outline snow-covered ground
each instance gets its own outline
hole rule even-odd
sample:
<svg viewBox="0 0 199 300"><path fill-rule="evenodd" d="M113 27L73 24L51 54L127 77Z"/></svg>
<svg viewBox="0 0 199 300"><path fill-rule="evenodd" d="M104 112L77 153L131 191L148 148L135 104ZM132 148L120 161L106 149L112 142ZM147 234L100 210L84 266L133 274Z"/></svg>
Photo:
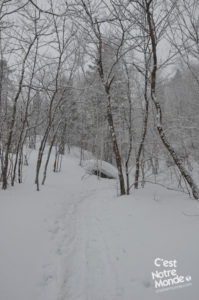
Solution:
<svg viewBox="0 0 199 300"><path fill-rule="evenodd" d="M30 159L30 166L25 170L24 183L6 191L0 191L0 300L152 300L156 299L177 300L197 300L199 292L199 202L189 199L183 194L167 190L155 185L149 185L145 188L133 193L129 196L118 197L116 191L116 180L99 179L95 176L84 176L85 170L78 165L79 159L73 155L66 155L63 161L62 172L57 174L49 172L45 186L37 193L33 184L33 175L35 171L33 164L35 157L33 152ZM151 272L162 271L161 267L154 265L154 258L160 258L171 261L177 260L177 275L191 275L191 285L159 293L155 290Z"/></svg>

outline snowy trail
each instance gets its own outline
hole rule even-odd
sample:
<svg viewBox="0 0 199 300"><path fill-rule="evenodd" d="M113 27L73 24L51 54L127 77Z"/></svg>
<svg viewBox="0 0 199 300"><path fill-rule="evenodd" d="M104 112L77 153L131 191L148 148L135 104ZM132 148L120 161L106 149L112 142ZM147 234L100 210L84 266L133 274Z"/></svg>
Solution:
<svg viewBox="0 0 199 300"><path fill-rule="evenodd" d="M101 239L90 209L90 205L94 200L93 196L102 188L95 178L82 179L84 172L82 168L78 166L78 160L70 157L64 160L62 174L51 174L47 180L46 186L42 187L39 193L35 191L30 179L34 173L34 169L26 176L24 185L17 186L5 193L1 192L2 198L1 206L0 231L1 240L0 247L0 268L5 271L0 273L0 300L33 300L92 299L92 284L95 288L94 293L100 280L92 278L96 260L97 265L101 260L101 270L103 282L103 286L107 285L107 295L114 295L109 298L114 300L115 290L115 283L110 292L112 274L106 254L104 243ZM97 243L94 249L90 246L93 235ZM110 189L110 184L104 183L103 188ZM104 273L104 265L108 266ZM89 230L94 225L94 231ZM88 290L91 296L87 295Z"/></svg>
<svg viewBox="0 0 199 300"><path fill-rule="evenodd" d="M100 226L101 221L98 217L94 207L95 203L91 193L83 197L83 201L80 205L77 212L76 222L77 238L74 244L73 254L75 253L71 269L69 272L71 276L65 278L65 284L63 287L61 299L79 299L83 300L90 299L117 299L118 282L116 278L114 267L111 260L111 255L107 243Z"/></svg>
<svg viewBox="0 0 199 300"><path fill-rule="evenodd" d="M199 276L199 259L198 255L199 243L198 231L199 227L199 218L187 216L199 214L199 204L177 193L165 191L164 189L154 190L150 186L146 191L141 190L129 197L116 197L115 181L103 179L98 181L95 176L83 177L84 171L78 164L78 160L68 155L64 159L62 172L58 174L51 173L47 179L46 184L39 193L33 190L31 179L34 173L34 169L29 168L30 174L26 175L24 185L18 185L6 192L1 191L0 210L0 300L147 300L174 300L197 300L198 288L197 280ZM178 259L180 268L179 273L189 274L193 277L192 287L156 294L151 276L154 267L153 262L155 257L161 257L167 259Z"/></svg>
<svg viewBox="0 0 199 300"><path fill-rule="evenodd" d="M34 190L34 187L31 179L34 178L34 168L29 168L24 185L16 185L15 189L10 189L6 192L1 191L0 228L0 235L1 239L0 246L0 299L5 300L16 300L57 299L61 281L61 257L69 252L71 247L71 243L75 236L75 221L76 211L79 200L79 189L76 188L81 184L81 173L83 172L76 161L68 159L65 163L69 175L66 179L62 174L53 174L49 176L47 185L41 189L39 193ZM76 197L73 194L76 189L78 190Z"/></svg>

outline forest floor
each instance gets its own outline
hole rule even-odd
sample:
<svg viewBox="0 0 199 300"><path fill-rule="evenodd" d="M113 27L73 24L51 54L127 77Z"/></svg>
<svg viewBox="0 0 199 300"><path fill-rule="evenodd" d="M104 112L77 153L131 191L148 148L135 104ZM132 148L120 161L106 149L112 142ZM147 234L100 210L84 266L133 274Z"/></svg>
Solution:
<svg viewBox="0 0 199 300"><path fill-rule="evenodd" d="M199 202L190 199L184 194L168 190L155 185L147 185L144 189L140 189L129 196L118 197L116 190L116 180L99 179L95 176L84 176L85 172L79 165L79 159L73 155L66 155L63 160L61 173L54 173L49 171L45 186L41 186L41 192L36 192L33 182L35 154L31 153L30 166L26 168L24 176L24 183L0 192L0 300L7 300L153 300L157 299L176 300L197 300L199 292L198 280L199 276ZM184 282L171 285L173 289L165 290L155 289L155 282L152 277L152 272L160 272L158 276L163 276L161 272L171 270L176 269L176 276L165 273L163 280L178 278L177 275L184 276ZM162 261L158 259L156 267L153 263L157 257L171 262L159 267Z"/></svg>

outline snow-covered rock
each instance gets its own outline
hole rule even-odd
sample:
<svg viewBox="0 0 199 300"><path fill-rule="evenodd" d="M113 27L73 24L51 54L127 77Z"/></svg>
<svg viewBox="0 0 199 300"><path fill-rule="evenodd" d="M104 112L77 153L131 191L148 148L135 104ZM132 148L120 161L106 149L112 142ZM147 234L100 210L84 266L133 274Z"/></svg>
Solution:
<svg viewBox="0 0 199 300"><path fill-rule="evenodd" d="M115 179L118 177L118 172L116 168L112 165L111 164L101 160L97 160L91 159L92 160L87 160L83 162L83 166L87 173L97 175L104 178Z"/></svg>

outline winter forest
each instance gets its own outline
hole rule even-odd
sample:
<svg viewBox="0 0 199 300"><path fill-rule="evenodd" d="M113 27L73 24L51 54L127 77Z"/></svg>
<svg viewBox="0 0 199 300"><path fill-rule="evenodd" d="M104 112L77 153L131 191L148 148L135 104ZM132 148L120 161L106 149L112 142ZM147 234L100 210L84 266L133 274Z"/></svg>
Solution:
<svg viewBox="0 0 199 300"><path fill-rule="evenodd" d="M39 175L43 175L42 184L44 184L52 148L56 148L55 154L54 173L61 169L61 156L73 146L81 147L83 157L84 149L92 152L96 158L115 164L119 173L120 195L129 194L131 187L138 188L140 182L144 186L146 170L150 170L156 176L159 172L162 164L175 166L175 174L180 182L180 187L192 193L194 198L199 199L199 191L190 173L192 162L197 162L198 134L197 114L198 110L197 98L199 86L198 41L198 1L114 1L94 1L90 2L78 1L49 1L47 10L43 10L32 1L1 1L1 71L0 82L1 142L1 176L2 188L7 189L8 184L22 183L23 165L28 163L28 158L23 151L25 146L35 149L38 144L38 157L36 163L35 185L40 188ZM41 167L45 146L50 146L43 171ZM135 175L132 183L128 177L131 167L135 165ZM170 66L174 66L169 75L165 70Z"/></svg>
<svg viewBox="0 0 199 300"><path fill-rule="evenodd" d="M197 299L197 279L199 275L194 260L198 260L199 241L198 237L199 193L199 0L0 0L0 182L1 186L0 199L0 235L4 236L0 250L0 265L3 271L0 275L0 300L103 300ZM155 257L184 261L186 273L192 256L190 270L194 284L189 288L162 293L155 293L151 273L154 268L152 264ZM157 245L157 235L169 235L162 245ZM14 267L17 261L23 262L23 250L27 263ZM53 241L49 242L45 229L53 236ZM44 280L33 288L33 280ZM119 248L127 245L122 254L118 254ZM29 282L25 274L32 268ZM26 287L22 286L16 272L21 272L19 276ZM139 265L136 261L140 259L139 252L144 261ZM145 252L148 247L150 255L150 262ZM46 262L44 275L40 268ZM128 219L130 211L137 214ZM130 256L123 259L122 255L127 252ZM87 264L80 253L85 253ZM114 258L121 263L116 266ZM14 289L7 288L10 282ZM18 250L18 241L22 248Z"/></svg>

